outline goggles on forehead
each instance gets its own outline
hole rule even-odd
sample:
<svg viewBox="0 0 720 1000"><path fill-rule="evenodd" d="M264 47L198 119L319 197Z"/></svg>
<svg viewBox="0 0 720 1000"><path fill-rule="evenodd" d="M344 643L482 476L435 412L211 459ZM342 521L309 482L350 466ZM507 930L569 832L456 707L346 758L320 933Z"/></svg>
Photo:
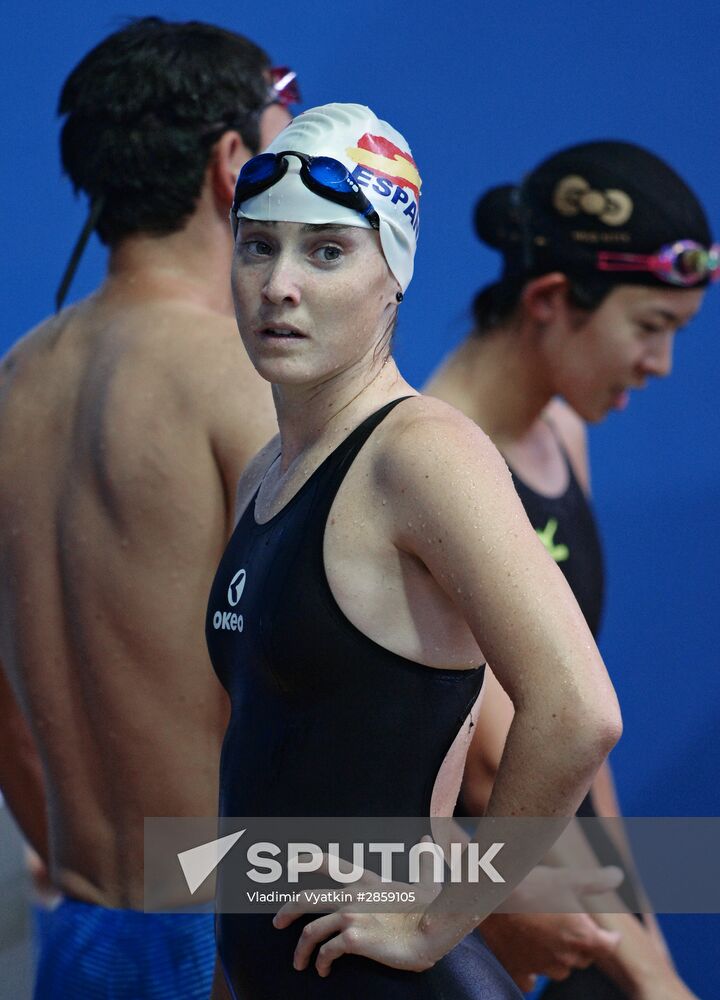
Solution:
<svg viewBox="0 0 720 1000"><path fill-rule="evenodd" d="M293 105L301 102L301 96L297 79L297 73L287 66L269 68L266 72L269 78L265 101L254 109L239 117L230 115L225 119L212 123L204 128L202 134L205 139L215 140L225 131L232 128L242 129L250 123L254 123L256 128L264 111L276 104L288 110ZM255 148L259 146L259 137Z"/></svg>
<svg viewBox="0 0 720 1000"><path fill-rule="evenodd" d="M297 73L285 65L269 68L270 85L269 96L271 103L278 103L287 108L291 105L301 103L301 96L297 80Z"/></svg>
<svg viewBox="0 0 720 1000"><path fill-rule="evenodd" d="M720 280L720 243L713 244L709 249L692 240L680 240L664 246L654 254L647 255L602 251L597 253L596 265L598 270L612 272L647 272L655 274L661 281L678 286L689 287L706 280L715 281Z"/></svg>
<svg viewBox="0 0 720 1000"><path fill-rule="evenodd" d="M379 216L368 199L342 163L334 158L323 156L312 156L291 150L274 153L263 153L247 161L239 174L231 214L231 222L234 240L237 235L239 211L242 203L272 187L286 174L289 165L286 157L295 156L300 162L300 177L304 185L312 192L325 199L355 211L365 218L373 229L380 230Z"/></svg>

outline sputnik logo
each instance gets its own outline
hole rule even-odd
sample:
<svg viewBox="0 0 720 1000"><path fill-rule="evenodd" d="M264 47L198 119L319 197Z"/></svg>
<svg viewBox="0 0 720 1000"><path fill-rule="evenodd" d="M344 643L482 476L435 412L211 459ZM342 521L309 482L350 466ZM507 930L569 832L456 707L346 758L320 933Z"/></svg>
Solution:
<svg viewBox="0 0 720 1000"><path fill-rule="evenodd" d="M235 844L246 831L244 829L240 831L177 854L177 856L183 871L190 893L194 894L197 890L212 873Z"/></svg>

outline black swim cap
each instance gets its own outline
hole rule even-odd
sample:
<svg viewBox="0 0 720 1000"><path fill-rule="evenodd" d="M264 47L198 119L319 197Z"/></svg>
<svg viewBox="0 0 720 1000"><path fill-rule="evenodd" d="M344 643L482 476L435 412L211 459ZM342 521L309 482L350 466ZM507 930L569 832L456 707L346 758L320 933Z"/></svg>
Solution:
<svg viewBox="0 0 720 1000"><path fill-rule="evenodd" d="M556 270L578 277L593 276L609 285L623 282L669 286L652 271L604 273L597 269L598 251L628 254L656 254L661 248L678 240L691 240L709 250L713 239L703 207L688 186L665 162L641 147L621 141L598 141L566 148L546 159L517 186L506 185L489 190L479 200L475 209L475 229L481 240L502 252L504 259L504 278L539 275ZM705 278L693 287L708 284Z"/></svg>

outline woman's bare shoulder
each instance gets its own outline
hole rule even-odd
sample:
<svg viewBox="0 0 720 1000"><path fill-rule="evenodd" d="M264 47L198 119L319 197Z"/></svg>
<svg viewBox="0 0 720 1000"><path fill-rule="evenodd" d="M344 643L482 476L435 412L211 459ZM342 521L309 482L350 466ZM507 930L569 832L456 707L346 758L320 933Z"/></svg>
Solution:
<svg viewBox="0 0 720 1000"><path fill-rule="evenodd" d="M396 409L392 415L377 456L378 473L396 484L399 479L415 480L432 478L437 481L443 474L451 474L457 478L497 475L498 471L507 472L506 464L487 434L475 423L454 407L434 397L419 395Z"/></svg>
<svg viewBox="0 0 720 1000"><path fill-rule="evenodd" d="M550 423L560 440L569 458L576 476L586 493L590 493L590 475L587 440L587 430L585 422L565 401L559 398L554 398L546 407L543 414L546 421Z"/></svg>

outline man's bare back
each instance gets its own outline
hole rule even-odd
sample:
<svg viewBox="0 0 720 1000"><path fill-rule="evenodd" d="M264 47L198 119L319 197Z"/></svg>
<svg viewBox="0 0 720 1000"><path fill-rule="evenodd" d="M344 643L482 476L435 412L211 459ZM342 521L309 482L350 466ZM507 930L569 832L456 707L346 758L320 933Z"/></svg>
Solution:
<svg viewBox="0 0 720 1000"><path fill-rule="evenodd" d="M250 367L231 316L178 298L116 290L112 280L97 294L36 328L9 353L0 366L0 660L29 719L42 761L48 798L52 879L65 894L107 906L142 907L143 816L213 815L217 807L217 769L227 710L225 696L210 667L204 641L203 618L211 578L232 525L235 484L245 463L273 432L274 418L269 390Z"/></svg>

